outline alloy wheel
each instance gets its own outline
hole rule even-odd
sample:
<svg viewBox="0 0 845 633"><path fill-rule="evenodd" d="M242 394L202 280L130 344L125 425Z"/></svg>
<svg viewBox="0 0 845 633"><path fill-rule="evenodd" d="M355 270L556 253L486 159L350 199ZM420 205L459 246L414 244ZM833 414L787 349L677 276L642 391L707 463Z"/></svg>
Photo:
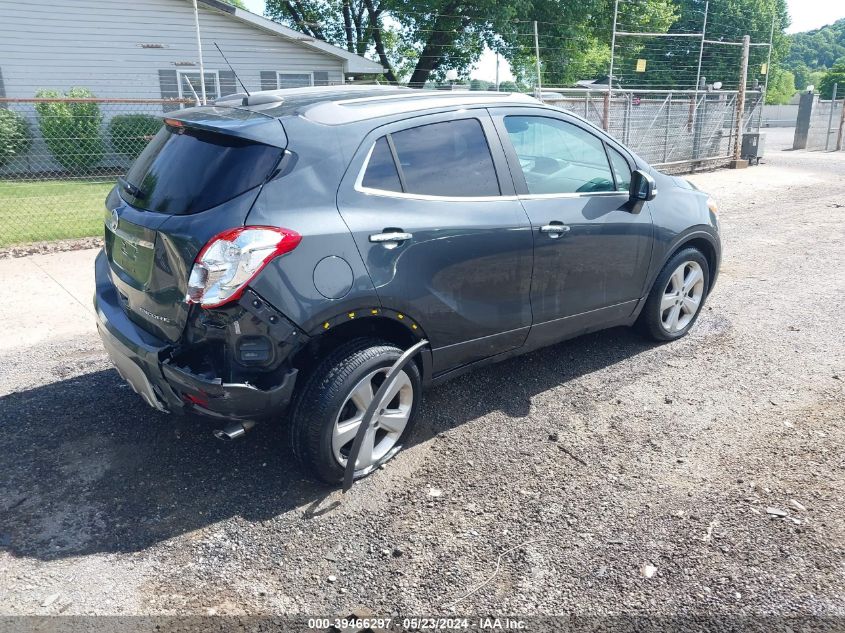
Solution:
<svg viewBox="0 0 845 633"><path fill-rule="evenodd" d="M413 406L414 392L410 377L403 370L376 410L374 418L375 425L366 432L356 462L356 471L366 471L372 469L393 451L407 426ZM347 397L340 409L332 434L332 450L335 458L341 466L345 467L347 459L365 412L385 378L389 368L382 368L371 372L359 381Z"/></svg>
<svg viewBox="0 0 845 633"><path fill-rule="evenodd" d="M704 292L704 274L701 266L696 261L687 261L678 266L670 277L662 297L660 305L660 316L663 327L670 333L680 332L690 324L700 308Z"/></svg>

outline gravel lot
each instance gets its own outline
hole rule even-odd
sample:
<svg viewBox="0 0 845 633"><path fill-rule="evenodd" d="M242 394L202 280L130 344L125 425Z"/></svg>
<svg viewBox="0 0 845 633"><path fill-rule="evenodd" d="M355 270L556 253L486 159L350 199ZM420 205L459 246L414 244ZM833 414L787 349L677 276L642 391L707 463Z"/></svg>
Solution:
<svg viewBox="0 0 845 633"><path fill-rule="evenodd" d="M795 616L845 616L845 344L842 334L845 294L845 155L771 151L763 167L695 175L690 179L719 198L726 253L719 282L692 334L677 343L653 346L626 329L591 335L467 375L428 393L413 446L345 496L302 478L278 429L267 426L230 445L213 439L209 422L167 417L151 411L122 383L90 331L0 353L0 474L0 614L336 614L364 606L381 615L517 614ZM27 312L26 296L6 296L21 316ZM460 601L493 574L499 555L506 551L494 580Z"/></svg>

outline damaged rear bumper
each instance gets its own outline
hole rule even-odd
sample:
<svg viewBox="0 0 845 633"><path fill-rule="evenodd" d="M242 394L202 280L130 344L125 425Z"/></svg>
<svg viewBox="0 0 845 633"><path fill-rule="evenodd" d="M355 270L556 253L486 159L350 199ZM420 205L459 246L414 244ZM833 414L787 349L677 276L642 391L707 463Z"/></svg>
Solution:
<svg viewBox="0 0 845 633"><path fill-rule="evenodd" d="M110 359L121 376L151 407L161 411L182 413L189 410L212 417L236 420L257 420L279 412L289 404L296 383L297 369L284 367L275 371L261 387L245 382L232 383L192 370L190 364L174 360L175 346L154 336L133 322L120 305L116 290L109 279L100 256L97 263L95 306L98 332Z"/></svg>

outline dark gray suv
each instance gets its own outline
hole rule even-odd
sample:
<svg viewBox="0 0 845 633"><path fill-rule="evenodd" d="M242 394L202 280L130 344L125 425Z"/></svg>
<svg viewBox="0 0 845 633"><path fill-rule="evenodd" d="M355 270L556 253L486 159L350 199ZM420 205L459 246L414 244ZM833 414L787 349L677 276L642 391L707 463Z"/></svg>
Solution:
<svg viewBox="0 0 845 633"><path fill-rule="evenodd" d="M234 95L212 105L165 114L165 125L106 199L105 248L96 261L96 306L99 332L116 369L150 406L162 411L192 411L223 420L218 436L233 438L261 419L286 420L294 453L305 467L325 482L340 482L361 418L389 369L405 350L424 338L429 345L402 372L377 410L375 423L364 437L355 467L363 475L395 455L411 432L423 388L477 367L591 331L622 325L636 325L648 336L665 341L683 336L692 326L717 277L721 249L714 203L685 180L661 174L605 133L577 117L523 95L362 87L327 87Z"/></svg>

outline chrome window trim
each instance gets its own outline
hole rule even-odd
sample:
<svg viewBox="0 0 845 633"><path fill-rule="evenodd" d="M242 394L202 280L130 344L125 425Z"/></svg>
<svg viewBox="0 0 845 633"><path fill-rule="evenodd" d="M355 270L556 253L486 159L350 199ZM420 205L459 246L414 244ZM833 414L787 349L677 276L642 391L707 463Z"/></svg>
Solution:
<svg viewBox="0 0 845 633"><path fill-rule="evenodd" d="M381 137L372 142L360 169L353 187L356 192L375 196L393 198L430 201L467 202L480 202L501 200L506 201L540 199L564 199L600 196L613 196L628 195L623 191L568 193L535 194L515 195L479 196L472 197L466 196L442 196L422 194L415 194L372 188L363 186L363 179L376 144Z"/></svg>

